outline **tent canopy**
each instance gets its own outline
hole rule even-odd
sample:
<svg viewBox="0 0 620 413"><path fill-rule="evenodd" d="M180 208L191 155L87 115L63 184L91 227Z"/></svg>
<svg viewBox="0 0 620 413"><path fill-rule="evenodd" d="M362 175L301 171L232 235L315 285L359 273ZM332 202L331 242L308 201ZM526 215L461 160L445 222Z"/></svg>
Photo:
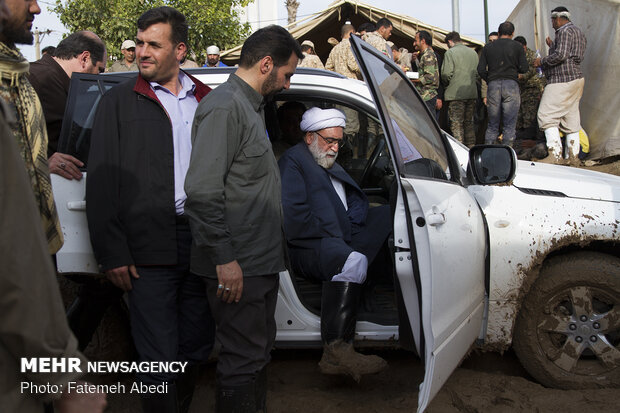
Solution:
<svg viewBox="0 0 620 413"><path fill-rule="evenodd" d="M340 40L340 31L343 24L348 20L356 28L363 23L368 22L376 23L380 18L386 17L392 22L393 26L392 36L388 39L398 47L404 47L412 52L415 35L419 30L427 30L433 36L433 48L438 52L443 54L447 49L444 36L450 31L426 24L412 17L379 9L357 1L347 0L342 0L332 3L327 9L286 26L290 32L300 43L305 40L310 40L314 43L316 54L325 62L332 47L327 41L330 36ZM238 62L242 45L222 52L221 59L228 64L234 64ZM463 37L463 43L477 51L485 44L473 39Z"/></svg>
<svg viewBox="0 0 620 413"><path fill-rule="evenodd" d="M507 19L515 24L515 35L521 35L525 37L530 48L534 50L538 49L543 57L549 53L545 41L546 37L554 38L554 30L551 24L551 10L559 6L565 6L571 13L571 21L583 31L587 40L586 52L581 67L585 80L585 86L580 105L582 126L589 136L591 158L598 159L620 155L620 123L618 113L620 105L620 87L618 83L620 76L620 0L521 0Z"/></svg>

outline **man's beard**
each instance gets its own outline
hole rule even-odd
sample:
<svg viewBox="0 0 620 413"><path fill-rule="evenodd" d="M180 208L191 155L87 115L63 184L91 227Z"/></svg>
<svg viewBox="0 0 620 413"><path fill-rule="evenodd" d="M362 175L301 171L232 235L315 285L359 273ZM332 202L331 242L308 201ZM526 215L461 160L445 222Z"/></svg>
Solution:
<svg viewBox="0 0 620 413"><path fill-rule="evenodd" d="M20 44L32 45L34 40L33 34L27 29L23 27L15 27L11 25L7 22L4 26L2 33L6 39L7 43Z"/></svg>
<svg viewBox="0 0 620 413"><path fill-rule="evenodd" d="M332 150L322 151L318 143L318 136L315 135L314 141L310 144L309 149L314 158L318 165L326 169L330 169L334 164L338 154L339 153ZM327 156L329 155L333 155L333 158Z"/></svg>
<svg viewBox="0 0 620 413"><path fill-rule="evenodd" d="M273 98L275 94L279 93L283 88L276 89L277 79L277 69L278 68L274 67L268 77L265 81L261 89L261 93L265 98L265 99L269 101Z"/></svg>

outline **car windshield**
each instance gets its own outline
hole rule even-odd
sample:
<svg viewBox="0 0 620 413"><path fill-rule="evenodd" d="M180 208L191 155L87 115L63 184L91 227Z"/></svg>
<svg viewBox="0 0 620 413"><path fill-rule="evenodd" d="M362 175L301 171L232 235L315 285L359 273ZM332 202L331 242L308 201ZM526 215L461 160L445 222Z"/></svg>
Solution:
<svg viewBox="0 0 620 413"><path fill-rule="evenodd" d="M445 145L439 129L428 112L426 106L405 74L394 65L387 62L370 46L364 42L360 42L362 58L375 83L375 89L380 95L380 101L376 102L378 107L384 106L389 124L385 127L393 129L392 140L399 163L405 176L421 176L446 179L449 175L449 163Z"/></svg>

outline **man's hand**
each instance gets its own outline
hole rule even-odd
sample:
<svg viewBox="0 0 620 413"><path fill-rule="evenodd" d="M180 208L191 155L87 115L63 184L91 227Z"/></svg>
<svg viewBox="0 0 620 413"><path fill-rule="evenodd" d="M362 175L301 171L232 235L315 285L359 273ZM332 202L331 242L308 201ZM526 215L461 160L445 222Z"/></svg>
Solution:
<svg viewBox="0 0 620 413"><path fill-rule="evenodd" d="M78 180L82 180L82 174L79 168L84 166L83 162L73 156L56 152L48 160L49 171L70 180L74 179Z"/></svg>
<svg viewBox="0 0 620 413"><path fill-rule="evenodd" d="M63 392L61 398L54 403L55 411L62 413L80 413L84 412L95 413L102 413L107 406L106 395L105 393L80 393L73 391L75 392ZM80 384L89 384L84 382L80 382Z"/></svg>
<svg viewBox="0 0 620 413"><path fill-rule="evenodd" d="M547 36L545 41L549 48L550 47L551 47L553 43L552 39L548 36Z"/></svg>
<svg viewBox="0 0 620 413"><path fill-rule="evenodd" d="M487 98L485 97L481 100L483 100L483 103L486 107L487 105Z"/></svg>
<svg viewBox="0 0 620 413"><path fill-rule="evenodd" d="M540 67L541 65L541 58L536 58L533 63L533 66L536 67Z"/></svg>
<svg viewBox="0 0 620 413"><path fill-rule="evenodd" d="M243 287L243 275L242 270L236 260L225 264L216 266L216 271L218 279L218 288L216 296L220 298L227 303L231 303L233 302L238 303L241 299Z"/></svg>
<svg viewBox="0 0 620 413"><path fill-rule="evenodd" d="M443 103L441 99L437 99L436 102L436 110L438 110L438 111L442 109Z"/></svg>
<svg viewBox="0 0 620 413"><path fill-rule="evenodd" d="M108 280L116 286L124 291L130 291L132 287L130 276L134 278L139 278L135 265L125 266L119 267L106 271L105 274Z"/></svg>

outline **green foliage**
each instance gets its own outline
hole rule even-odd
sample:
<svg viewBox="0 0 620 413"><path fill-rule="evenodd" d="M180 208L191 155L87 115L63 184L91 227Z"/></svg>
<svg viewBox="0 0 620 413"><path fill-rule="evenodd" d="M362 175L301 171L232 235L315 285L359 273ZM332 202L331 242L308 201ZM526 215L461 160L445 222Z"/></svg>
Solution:
<svg viewBox="0 0 620 413"><path fill-rule="evenodd" d="M204 62L206 55L206 48L214 43L224 50L230 48L243 42L250 32L250 24L241 24L239 18L239 10L254 0L64 0L56 0L56 6L52 9L59 17L64 26L71 32L82 30L89 30L99 35L106 44L108 54L121 58L120 45L125 39L135 39L137 31L136 24L138 17L145 11L151 8L165 5L173 7L185 15L189 25L188 48L196 54L198 63Z"/></svg>

